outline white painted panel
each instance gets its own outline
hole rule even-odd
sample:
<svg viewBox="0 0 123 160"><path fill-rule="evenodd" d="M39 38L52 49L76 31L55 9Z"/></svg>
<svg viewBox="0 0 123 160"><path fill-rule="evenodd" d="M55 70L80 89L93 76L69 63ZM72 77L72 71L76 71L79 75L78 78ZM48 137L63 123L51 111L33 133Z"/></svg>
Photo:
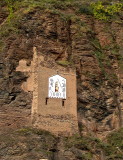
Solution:
<svg viewBox="0 0 123 160"><path fill-rule="evenodd" d="M58 75L55 75L49 78L49 84L48 97L51 98L59 98L66 99L66 79Z"/></svg>

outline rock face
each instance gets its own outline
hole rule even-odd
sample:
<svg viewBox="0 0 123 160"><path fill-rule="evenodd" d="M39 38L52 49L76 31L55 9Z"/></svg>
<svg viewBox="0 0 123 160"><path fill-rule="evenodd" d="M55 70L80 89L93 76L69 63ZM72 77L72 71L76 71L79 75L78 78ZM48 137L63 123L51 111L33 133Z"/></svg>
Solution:
<svg viewBox="0 0 123 160"><path fill-rule="evenodd" d="M1 33L1 38L5 44L1 44L0 57L1 55L0 64L0 105L8 107L14 107L31 108L32 102L32 91L26 92L22 89L22 83L27 81L29 74L20 72L16 70L20 60L25 59L27 62L27 66L30 66L33 54L33 46L36 46L38 53L44 57L45 64L42 63L42 67L44 65L53 68L55 64L68 65L74 65L77 72L77 88L78 112L80 132L85 134L90 133L99 136L105 136L109 132L122 126L122 73L119 65L121 59L120 54L122 54L123 32L122 23L115 22L109 23L102 23L92 17L84 15L79 15L79 21L71 18L62 19L58 14L43 11L37 8L21 17L17 25L18 32L16 32L11 29L6 33ZM74 11L70 10L64 14L68 14ZM5 19L4 15L1 21L2 24ZM1 14L2 16L2 9Z"/></svg>
<svg viewBox="0 0 123 160"><path fill-rule="evenodd" d="M3 135L5 134L3 133L8 133L14 130L12 129L16 129L15 130L22 128L26 126L30 126L32 124L30 123L31 113L29 109L27 109L23 110L22 108L6 107L1 107L0 110L0 118L1 118L0 122L0 126L1 130L0 131L0 135L4 134Z"/></svg>

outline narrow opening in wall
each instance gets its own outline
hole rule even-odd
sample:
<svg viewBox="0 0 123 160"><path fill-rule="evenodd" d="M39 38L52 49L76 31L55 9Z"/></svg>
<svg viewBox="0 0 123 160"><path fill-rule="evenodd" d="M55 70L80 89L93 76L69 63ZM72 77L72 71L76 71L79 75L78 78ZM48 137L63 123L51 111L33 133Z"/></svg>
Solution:
<svg viewBox="0 0 123 160"><path fill-rule="evenodd" d="M62 106L66 105L65 104L65 101L63 99L62 101Z"/></svg>
<svg viewBox="0 0 123 160"><path fill-rule="evenodd" d="M48 98L46 98L45 101L45 105L49 104L48 103Z"/></svg>

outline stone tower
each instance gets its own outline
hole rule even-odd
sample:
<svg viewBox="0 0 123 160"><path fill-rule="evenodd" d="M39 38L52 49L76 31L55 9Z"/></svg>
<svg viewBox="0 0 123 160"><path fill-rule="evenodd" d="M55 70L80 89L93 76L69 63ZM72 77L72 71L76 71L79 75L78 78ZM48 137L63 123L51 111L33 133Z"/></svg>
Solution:
<svg viewBox="0 0 123 160"><path fill-rule="evenodd" d="M29 89L34 92L33 93L32 108L31 112L32 118L32 123L34 127L46 130L51 132L57 135L59 134L66 135L70 135L74 134L78 132L77 110L77 104L76 83L76 74L74 70L70 68L68 68L62 67L57 65L52 67L52 68L45 65L44 66L45 62L42 56L37 55L35 48L34 49L34 54L33 61L32 61L30 69L29 68L30 74L29 83L28 80L27 79L27 84L24 84L23 89L25 88ZM32 86L28 88L29 84L30 82Z"/></svg>

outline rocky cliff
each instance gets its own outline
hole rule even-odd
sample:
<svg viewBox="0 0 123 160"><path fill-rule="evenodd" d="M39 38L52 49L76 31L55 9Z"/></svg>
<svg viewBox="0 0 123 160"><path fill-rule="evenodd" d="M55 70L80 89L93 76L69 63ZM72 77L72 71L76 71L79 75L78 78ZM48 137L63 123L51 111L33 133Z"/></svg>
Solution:
<svg viewBox="0 0 123 160"><path fill-rule="evenodd" d="M70 66L76 67L77 77L78 117L78 122L81 135L95 135L98 137L102 138L112 131L122 127L123 119L122 121L123 115L122 111L123 107L123 92L122 88L123 82L123 68L122 64L123 48L122 50L123 42L123 22L122 11L114 16L112 19L105 21L96 19L90 11L88 7L89 3L84 3L80 1L37 1L18 1L11 7L7 7L5 2L1 0L0 9L0 88L0 103L3 110L6 108L21 108L21 110L30 110L32 102L32 92L24 92L21 87L22 83L26 81L29 76L28 74L17 71L16 70L20 60L25 59L27 60L27 66L30 66L33 55L33 47L36 47L39 54L43 56L46 64L52 68L54 64L61 65L65 67Z"/></svg>

